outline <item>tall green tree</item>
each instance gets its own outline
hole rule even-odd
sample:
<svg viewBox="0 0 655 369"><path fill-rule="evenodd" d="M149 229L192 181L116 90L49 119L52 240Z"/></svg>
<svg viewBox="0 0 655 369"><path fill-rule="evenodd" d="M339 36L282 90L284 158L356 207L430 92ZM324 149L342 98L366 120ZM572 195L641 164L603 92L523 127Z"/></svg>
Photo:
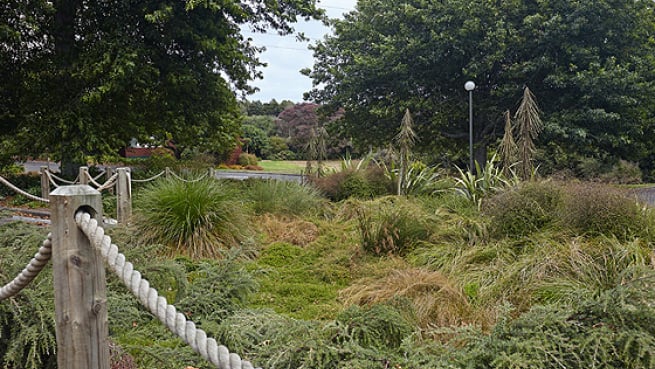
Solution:
<svg viewBox="0 0 655 369"><path fill-rule="evenodd" d="M407 107L413 112L418 141L416 149L424 152L447 151L454 160L464 161L468 133L464 82L469 79L476 82L474 134L477 162L485 162L486 145L497 141L503 125L502 112L508 109L514 110L520 100L523 86L529 85L540 100L544 130L540 137L545 143L545 151L555 166L567 166L575 157L588 156L613 157L645 162L653 149L655 78L655 14L652 0L531 1L527 0L491 1L446 0L437 2L424 0L359 0L356 10L333 22L334 35L314 44L315 66L305 72L313 79L314 87L305 97L334 108L342 107L347 111L339 126L343 135L350 136L360 145L382 145L392 140L395 124Z"/></svg>
<svg viewBox="0 0 655 369"><path fill-rule="evenodd" d="M14 32L14 44L20 49L29 51L30 55L12 64L2 63L3 74L21 70L13 87L18 88L17 112L4 121L3 138L24 155L49 152L63 161L65 171L89 155L96 156L114 152L134 137L161 139L171 135L179 147L193 146L212 151L226 151L235 144L241 118L235 94L254 91L248 82L261 76L258 48L241 35L241 26L248 26L255 31L275 30L284 35L293 32L291 25L301 17L321 17L314 0L239 1L229 0L162 0L111 0L97 1L81 0L29 1L35 7L28 10L23 1L11 0L2 9L6 13L20 19L29 14L37 14L30 23ZM3 47L0 51L3 62L9 49ZM5 116L7 110L4 106L0 116Z"/></svg>

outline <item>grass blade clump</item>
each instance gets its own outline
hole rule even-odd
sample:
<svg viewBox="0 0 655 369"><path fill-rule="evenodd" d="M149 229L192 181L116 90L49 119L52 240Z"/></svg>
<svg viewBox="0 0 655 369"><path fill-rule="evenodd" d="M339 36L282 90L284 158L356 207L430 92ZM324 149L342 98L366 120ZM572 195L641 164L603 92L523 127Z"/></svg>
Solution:
<svg viewBox="0 0 655 369"><path fill-rule="evenodd" d="M362 203L361 207L356 209L362 248L366 251L378 255L385 255L390 254L403 255L413 248L418 242L428 240L432 232L431 227L432 217L416 202L400 197L387 197L376 200Z"/></svg>
<svg viewBox="0 0 655 369"><path fill-rule="evenodd" d="M562 224L578 234L592 237L602 235L610 237L614 236L621 240L630 240L636 237L645 237L653 240L653 210L640 206L635 199L629 196L624 192L610 186L585 183L584 184L570 185L567 188L564 204L561 214Z"/></svg>
<svg viewBox="0 0 655 369"><path fill-rule="evenodd" d="M441 273L418 268L402 270L394 270L384 277L379 279L365 278L353 284L340 292L340 296L346 304L353 304L364 306L390 302L399 297L405 298L410 302L418 325L424 328L431 326L455 326L465 323L474 323L473 310L469 303L464 291L453 281Z"/></svg>
<svg viewBox="0 0 655 369"><path fill-rule="evenodd" d="M483 213L491 218L489 222L491 233L497 236L518 237L523 237L539 231L546 227L552 226L558 219L558 211L563 202L562 200L563 194L561 189L556 185L550 182L524 182L520 186L503 191L483 202Z"/></svg>
<svg viewBox="0 0 655 369"><path fill-rule="evenodd" d="M158 181L140 193L135 211L135 223L143 243L159 243L165 245L169 253L185 255L195 259L221 257L225 250L239 245L248 235L249 225L243 204L237 200L234 192L220 182L213 179L207 179L194 182L186 182L173 179Z"/></svg>
<svg viewBox="0 0 655 369"><path fill-rule="evenodd" d="M312 186L304 185L295 182L271 180L248 180L244 192L245 199L249 200L253 209L256 214L262 214L267 213L283 215L295 215L297 216L321 214L325 209L327 204L326 200L317 189Z"/></svg>

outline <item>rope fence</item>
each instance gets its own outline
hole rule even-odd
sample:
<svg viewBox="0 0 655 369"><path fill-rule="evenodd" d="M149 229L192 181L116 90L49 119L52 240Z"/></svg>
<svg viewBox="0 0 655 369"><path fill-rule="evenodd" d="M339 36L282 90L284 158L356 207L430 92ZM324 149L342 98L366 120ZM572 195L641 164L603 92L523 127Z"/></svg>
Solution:
<svg viewBox="0 0 655 369"><path fill-rule="evenodd" d="M220 369L254 369L249 361L242 360L236 353L230 353L226 347L218 344L213 338L209 338L203 330L198 328L172 305L168 304L165 298L159 295L158 291L151 287L149 283L133 266L118 249L116 245L111 243L111 238L104 234L104 230L90 214L83 212L78 212L75 218L77 225L89 239L92 245L101 252L105 262L142 304L155 316L173 333L179 337L195 351L208 361Z"/></svg>
<svg viewBox="0 0 655 369"><path fill-rule="evenodd" d="M138 179L140 180L135 179L131 179L132 182L139 183L144 183L152 181L160 177L166 173L166 171L163 171L158 174L146 179Z"/></svg>
<svg viewBox="0 0 655 369"><path fill-rule="evenodd" d="M207 361L220 369L255 369L252 364L235 353L230 353L227 347L221 345L190 321L153 288L124 256L99 224L86 209L90 207L102 214L100 192L87 185L83 186L62 186L51 194L55 199L51 206L53 232L46 237L38 251L23 270L10 282L0 288L0 301L13 297L30 284L43 269L49 260L53 259L53 277L55 284L55 296L59 296L60 300L54 299L57 318L57 340L58 344L57 359L58 365L69 368L105 367L103 351L106 345L102 330L78 319L99 315L102 310L106 317L106 308L101 307L104 300L104 279L103 262L109 267L140 302L145 307L171 331ZM93 333L89 336L97 345L91 343L81 352L66 346L63 341L83 339L90 326ZM97 250L99 264L91 263L89 250ZM92 304L74 297L79 293L92 298ZM85 284L97 286L86 292L77 290ZM102 276L100 285L89 275ZM77 360L96 357L93 362L83 362ZM85 313L85 306L90 306L94 314ZM67 305L62 305L62 295L68 297ZM64 214L76 209L74 218ZM97 287L99 295L87 295ZM113 175L105 184L116 181ZM66 318L61 318L62 311L66 311ZM86 265L97 265L85 270ZM76 322L71 332L71 321ZM53 238L56 242L53 256ZM78 336L67 337L72 332Z"/></svg>
<svg viewBox="0 0 655 369"><path fill-rule="evenodd" d="M4 184L17 193L29 198L30 199L37 201L48 203L49 201L50 200L44 198L33 195L17 187L7 180L4 177L0 176L0 183Z"/></svg>
<svg viewBox="0 0 655 369"><path fill-rule="evenodd" d="M208 173L203 174L203 175L198 178L191 180L187 180L176 174L175 172L171 171L170 170L171 175L175 178L183 182L189 183L193 183L198 182L204 179L208 176Z"/></svg>

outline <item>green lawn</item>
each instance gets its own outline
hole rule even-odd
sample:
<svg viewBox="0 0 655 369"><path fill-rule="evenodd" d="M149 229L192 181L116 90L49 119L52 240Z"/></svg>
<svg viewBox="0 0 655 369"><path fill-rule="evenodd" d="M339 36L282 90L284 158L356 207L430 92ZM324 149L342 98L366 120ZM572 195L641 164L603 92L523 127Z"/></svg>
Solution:
<svg viewBox="0 0 655 369"><path fill-rule="evenodd" d="M262 160L257 164L262 167L265 172L281 173L292 174L299 174L304 169L306 165L306 161L279 161L267 160Z"/></svg>

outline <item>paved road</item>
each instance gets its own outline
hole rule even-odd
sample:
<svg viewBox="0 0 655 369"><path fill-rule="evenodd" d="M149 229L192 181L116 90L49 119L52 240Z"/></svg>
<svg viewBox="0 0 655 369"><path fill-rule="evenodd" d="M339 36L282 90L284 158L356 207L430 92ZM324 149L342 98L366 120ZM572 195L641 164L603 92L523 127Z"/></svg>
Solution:
<svg viewBox="0 0 655 369"><path fill-rule="evenodd" d="M43 166L48 166L49 170L55 172L59 172L59 164L55 162L39 161L26 161L28 162L18 163L16 164L20 165L24 165L22 166L24 167L26 172L36 172L36 173L40 172L40 168Z"/></svg>
<svg viewBox="0 0 655 369"><path fill-rule="evenodd" d="M221 171L215 171L215 177L221 179L230 179L243 180L251 178L262 179L271 179L283 181L290 181L299 183L303 183L303 176L295 174L289 174L269 173L257 172L247 171L249 172L241 171Z"/></svg>
<svg viewBox="0 0 655 369"><path fill-rule="evenodd" d="M652 206L655 206L655 187L650 187L648 188L640 188L634 189L632 190L635 195L642 201Z"/></svg>

